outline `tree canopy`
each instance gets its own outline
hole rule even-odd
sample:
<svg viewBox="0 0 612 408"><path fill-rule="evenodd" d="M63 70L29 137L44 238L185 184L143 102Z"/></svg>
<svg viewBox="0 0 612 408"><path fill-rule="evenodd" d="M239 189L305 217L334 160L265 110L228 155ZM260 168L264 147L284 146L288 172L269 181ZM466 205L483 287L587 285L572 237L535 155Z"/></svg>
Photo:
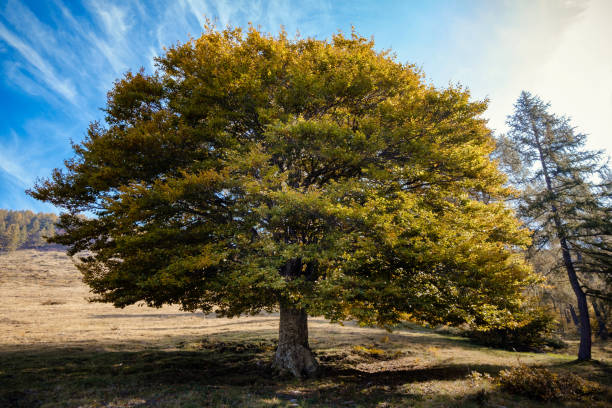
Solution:
<svg viewBox="0 0 612 408"><path fill-rule="evenodd" d="M376 51L373 41L355 34L336 34L329 40L266 35L251 27L246 32L238 28L209 29L200 37L172 47L157 60L157 73L127 73L108 93L105 124L91 123L84 142L74 145L75 156L34 187L30 195L65 209L59 224L64 232L52 240L68 246L70 255L87 250L79 266L97 299L120 307L142 301L153 307L175 302L187 310L217 311L222 317L276 310L284 305L305 314L323 316L334 321L356 319L363 324L392 325L407 317L433 323L471 323L483 326L508 324L521 302L521 291L534 277L516 250L529 242L528 234L502 201L512 192L503 186L505 178L488 156L496 146L482 116L487 102L470 100L469 92L456 85L441 90L426 84L422 75L413 65L400 63L389 51ZM96 215L86 219L79 215L85 212Z"/></svg>

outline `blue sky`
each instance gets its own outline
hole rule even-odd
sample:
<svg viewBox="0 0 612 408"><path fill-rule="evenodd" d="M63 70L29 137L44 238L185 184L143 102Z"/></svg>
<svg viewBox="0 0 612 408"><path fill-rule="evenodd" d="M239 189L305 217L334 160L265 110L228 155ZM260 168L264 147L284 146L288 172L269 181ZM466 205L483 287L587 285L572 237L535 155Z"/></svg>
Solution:
<svg viewBox="0 0 612 408"><path fill-rule="evenodd" d="M423 69L428 81L439 87L458 82L470 89L475 99L490 98L490 107L485 116L496 133L505 131L505 120L521 90L525 89L551 102L553 112L570 116L580 131L589 134L589 147L612 152L612 47L608 46L612 35L612 0L510 0L352 1L330 0L299 1L179 0L174 1L104 0L78 2L65 0L34 1L0 0L0 208L55 211L52 207L27 197L24 192L39 177L45 177L71 155L70 141L80 141L89 122L102 119L106 94L114 80L129 70L154 70L153 57L160 54L164 47L200 35L205 16L217 19L220 26L228 24L244 26L250 21L269 32L277 32L282 24L289 33L326 38L338 30L348 32L353 24L362 35L373 36L379 49L392 48L400 61L415 63Z"/></svg>

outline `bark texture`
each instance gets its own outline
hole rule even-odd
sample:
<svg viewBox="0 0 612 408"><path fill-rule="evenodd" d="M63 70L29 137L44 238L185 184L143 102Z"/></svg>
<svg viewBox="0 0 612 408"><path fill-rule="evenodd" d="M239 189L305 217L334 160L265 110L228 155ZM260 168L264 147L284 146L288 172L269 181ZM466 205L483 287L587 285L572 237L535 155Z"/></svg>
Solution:
<svg viewBox="0 0 612 408"><path fill-rule="evenodd" d="M307 314L303 309L299 309L286 304L280 304L279 340L274 359L273 366L282 372L288 372L297 377L314 377L318 372L319 366L309 347L308 340Z"/></svg>

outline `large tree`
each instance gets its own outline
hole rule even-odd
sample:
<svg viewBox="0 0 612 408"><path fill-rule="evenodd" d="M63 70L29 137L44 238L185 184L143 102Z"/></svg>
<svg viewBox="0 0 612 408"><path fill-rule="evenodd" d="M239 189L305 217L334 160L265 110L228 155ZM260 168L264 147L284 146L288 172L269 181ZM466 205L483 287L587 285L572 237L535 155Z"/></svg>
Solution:
<svg viewBox="0 0 612 408"><path fill-rule="evenodd" d="M538 248L559 248L563 265L576 298L579 310L580 344L578 357L581 361L591 359L591 330L587 300L587 293L607 297L603 291L588 286L589 281L595 279L602 280L611 277L612 254L611 237L612 229L610 201L610 182L609 171L603 152L585 149L586 135L577 132L566 117L558 116L549 112L550 106L538 97L523 91L515 104L515 113L508 117L509 132L498 139L498 153L506 170L511 176L511 180L521 191L518 203L518 212L527 221L534 232L534 245Z"/></svg>
<svg viewBox="0 0 612 408"><path fill-rule="evenodd" d="M121 307L143 301L152 306L174 303L187 310L216 311L221 317L280 310L279 344L273 364L298 376L315 374L318 365L308 346L307 315L319 315L335 321L348 319L389 327L408 316L431 323L471 323L485 327L512 323L512 313L521 307L521 291L534 277L515 250L528 243L528 235L502 202L509 192L503 185L504 177L488 158L495 145L482 115L487 103L470 101L468 92L456 86L441 90L424 84L422 76L412 65L398 63L389 52L376 52L373 42L357 35L336 34L330 41L269 36L251 28L246 32L231 28L220 31L210 28L199 38L171 47L157 62L157 74L127 73L108 94L106 124L92 123L83 142L74 146L75 157L65 162L66 170L56 169L50 179L38 181L30 195L64 208L59 225L63 233L53 241L69 246L69 255L85 251L79 266L98 300Z"/></svg>

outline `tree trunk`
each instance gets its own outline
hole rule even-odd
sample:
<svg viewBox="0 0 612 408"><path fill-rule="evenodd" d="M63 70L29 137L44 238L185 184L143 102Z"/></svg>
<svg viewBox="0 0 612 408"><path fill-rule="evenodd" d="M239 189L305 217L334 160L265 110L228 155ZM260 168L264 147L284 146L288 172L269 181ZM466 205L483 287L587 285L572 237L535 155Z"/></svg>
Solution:
<svg viewBox="0 0 612 408"><path fill-rule="evenodd" d="M584 361L591 359L591 330L590 321L588 313L588 307L586 297L583 292L582 295L577 294L578 299L578 303L580 315L580 342L578 356L578 360Z"/></svg>
<svg viewBox="0 0 612 408"><path fill-rule="evenodd" d="M596 301L594 300L591 302L595 313L596 318L598 322L598 331L597 335L603 340L607 340L609 336L608 331L606 326L606 322L604 317L601 313L598 306Z"/></svg>
<svg viewBox="0 0 612 408"><path fill-rule="evenodd" d="M579 317L580 341L578 356L578 360L582 361L591 359L591 328L586 295L580 286L569 253L566 241L563 237L560 241L562 250L562 253L570 282L576 296L578 304Z"/></svg>
<svg viewBox="0 0 612 408"><path fill-rule="evenodd" d="M560 240L564 261L568 274L569 280L577 299L579 315L579 322L580 342L578 354L578 360L584 361L591 359L591 328L586 295L580 286L572 263L567 244L563 236ZM570 310L573 311L573 306L570 304Z"/></svg>
<svg viewBox="0 0 612 408"><path fill-rule="evenodd" d="M544 177L548 191L552 197L551 204L551 208L557 234L560 244L564 264L568 274L568 278L577 299L580 323L580 342L578 356L578 360L591 360L591 329L586 295L580 286L571 256L565 232L557 206L555 192L553 188L543 150L540 142L538 129L532 125Z"/></svg>
<svg viewBox="0 0 612 408"><path fill-rule="evenodd" d="M319 366L309 347L308 340L307 314L304 310L293 307L281 302L280 309L279 340L273 363L274 367L282 372L288 372L297 377L312 377L317 374Z"/></svg>
<svg viewBox="0 0 612 408"><path fill-rule="evenodd" d="M572 304L569 304L569 309L571 316L572 319L578 331L579 333L580 331L580 323L574 307Z"/></svg>

